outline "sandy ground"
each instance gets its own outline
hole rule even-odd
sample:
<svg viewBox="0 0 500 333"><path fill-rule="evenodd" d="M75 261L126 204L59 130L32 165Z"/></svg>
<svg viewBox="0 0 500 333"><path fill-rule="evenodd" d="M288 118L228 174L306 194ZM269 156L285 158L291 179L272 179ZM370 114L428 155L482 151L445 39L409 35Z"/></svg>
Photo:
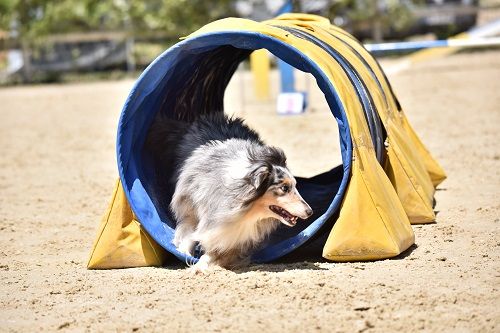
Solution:
<svg viewBox="0 0 500 333"><path fill-rule="evenodd" d="M391 80L414 127L446 170L449 177L436 194L437 224L415 226L416 246L396 259L362 263L330 263L318 257L298 259L264 265L254 265L241 272L218 270L207 276L191 276L182 265L173 261L167 267L96 271L86 271L86 263L101 215L107 206L117 174L114 151L115 130L121 106L131 86L131 81L10 88L0 89L0 323L0 331L118 331L201 332L210 331L255 332L259 331L294 332L315 331L332 332L443 331L500 332L500 133L500 50L458 55L421 64L392 76ZM302 117L278 118L273 114L273 103L249 102L251 88L245 88L246 106L242 109L238 77L228 93L228 108L245 116L268 140L285 148L297 174L313 174L331 167L339 160L335 125L318 93L313 91L313 111Z"/></svg>

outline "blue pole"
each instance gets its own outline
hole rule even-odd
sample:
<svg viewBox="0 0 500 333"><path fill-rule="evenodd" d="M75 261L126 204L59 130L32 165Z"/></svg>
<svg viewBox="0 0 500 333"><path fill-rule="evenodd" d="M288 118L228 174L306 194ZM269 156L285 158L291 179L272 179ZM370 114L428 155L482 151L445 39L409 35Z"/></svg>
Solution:
<svg viewBox="0 0 500 333"><path fill-rule="evenodd" d="M281 92L284 93L295 92L294 81L294 74L293 72L294 68L287 63L280 59L278 59L278 65L280 73Z"/></svg>
<svg viewBox="0 0 500 333"><path fill-rule="evenodd" d="M285 62L278 58L278 66L280 73L281 92L284 93L295 92L294 75L294 67L290 66L289 64ZM279 15L292 12L293 8L293 5L291 0L286 1L276 14Z"/></svg>

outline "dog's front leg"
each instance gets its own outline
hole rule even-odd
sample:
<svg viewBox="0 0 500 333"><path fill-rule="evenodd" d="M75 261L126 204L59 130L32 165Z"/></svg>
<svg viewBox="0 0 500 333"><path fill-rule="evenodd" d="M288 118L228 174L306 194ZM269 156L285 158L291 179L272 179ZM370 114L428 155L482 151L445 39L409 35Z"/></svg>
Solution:
<svg viewBox="0 0 500 333"><path fill-rule="evenodd" d="M213 264L213 258L211 254L205 253L200 258L197 263L190 268L191 269L193 274L199 274L208 275Z"/></svg>

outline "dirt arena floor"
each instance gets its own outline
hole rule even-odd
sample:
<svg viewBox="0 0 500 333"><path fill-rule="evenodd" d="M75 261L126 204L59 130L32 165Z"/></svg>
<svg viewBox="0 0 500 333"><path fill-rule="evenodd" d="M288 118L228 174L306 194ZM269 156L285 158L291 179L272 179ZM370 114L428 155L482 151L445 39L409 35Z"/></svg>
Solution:
<svg viewBox="0 0 500 333"><path fill-rule="evenodd" d="M0 92L0 331L13 332L63 331L251 332L414 332L500 332L500 50L455 55L419 64L390 76L391 81L414 127L448 173L448 178L436 193L437 224L414 226L417 245L397 258L374 262L332 263L313 256L264 265L254 265L241 272L218 270L207 276L191 276L181 263L173 261L164 268L146 268L98 271L86 271L86 265L101 215L107 207L117 175L114 146L116 127L121 107L133 81L3 88ZM280 118L273 114L274 103L250 102L251 89L244 77L236 77L228 93L228 109L246 117L269 141L286 149L292 168L297 174L308 175L326 170L340 161L335 123L317 92L312 92L312 109L305 116ZM389 68L395 61L383 62ZM241 102L242 91L246 102Z"/></svg>

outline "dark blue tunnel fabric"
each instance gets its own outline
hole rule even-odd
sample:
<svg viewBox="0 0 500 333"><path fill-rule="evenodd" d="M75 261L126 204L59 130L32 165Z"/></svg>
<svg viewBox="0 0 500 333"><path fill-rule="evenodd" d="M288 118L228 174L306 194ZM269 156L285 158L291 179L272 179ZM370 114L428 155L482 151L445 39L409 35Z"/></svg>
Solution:
<svg viewBox="0 0 500 333"><path fill-rule="evenodd" d="M119 173L125 193L134 213L148 233L165 249L183 261L196 262L196 258L187 257L172 245L175 223L168 211L168 200L159 200L154 185L155 175L151 161L143 149L146 136L155 116L160 112L169 117L190 121L199 114L222 110L224 91L238 64L254 50L264 48L301 71L308 72L315 77L338 124L343 165L310 179L298 178L298 189L315 211L315 215L307 221L292 228L279 229L253 257L255 262L266 262L276 259L293 251L317 233L339 209L348 183L351 168L352 146L348 123L341 103L334 87L317 65L305 55L279 39L256 32L240 31L231 31L205 34L182 41L165 52L150 65L138 79L124 106L118 127L117 144L117 157Z"/></svg>

